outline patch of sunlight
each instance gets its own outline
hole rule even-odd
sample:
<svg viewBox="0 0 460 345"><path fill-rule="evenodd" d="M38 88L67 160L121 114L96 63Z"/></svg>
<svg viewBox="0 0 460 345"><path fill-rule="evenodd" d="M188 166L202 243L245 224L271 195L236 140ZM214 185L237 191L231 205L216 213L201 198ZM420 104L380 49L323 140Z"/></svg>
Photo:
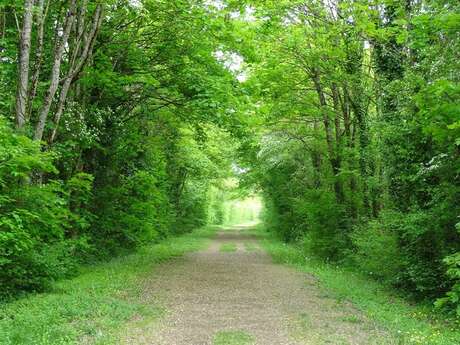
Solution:
<svg viewBox="0 0 460 345"><path fill-rule="evenodd" d="M258 196L253 196L242 199L238 199L230 200L224 202L223 218L224 225L254 225L259 223L260 215L262 208L262 199Z"/></svg>

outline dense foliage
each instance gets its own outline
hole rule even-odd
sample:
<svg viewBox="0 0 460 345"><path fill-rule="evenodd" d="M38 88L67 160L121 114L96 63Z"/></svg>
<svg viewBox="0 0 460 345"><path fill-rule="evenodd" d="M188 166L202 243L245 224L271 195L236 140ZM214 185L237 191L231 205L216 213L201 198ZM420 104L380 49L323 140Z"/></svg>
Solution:
<svg viewBox="0 0 460 345"><path fill-rule="evenodd" d="M265 200L265 220L284 240L301 242L307 251L325 260L346 263L417 298L437 299L447 293L436 305L443 306L458 306L460 236L458 230L460 207L460 175L459 38L460 8L457 1L310 1L264 2L253 6L255 19L248 25L240 25L239 31L249 42L242 51L250 63L250 77L245 86L251 95L262 129L255 132L255 139L248 143L242 165L249 169L244 182L259 186Z"/></svg>
<svg viewBox="0 0 460 345"><path fill-rule="evenodd" d="M61 1L0 2L0 100L0 293L4 296L27 290L42 290L53 280L75 273L80 262L113 255L168 236L189 231L210 221L218 222L223 220L213 215L220 208L226 193L221 181L230 176L234 137L238 134L238 117L231 112L229 104L236 105L237 90L235 77L214 55L219 48L218 36L221 20L212 9L185 1L97 1Z"/></svg>
<svg viewBox="0 0 460 345"><path fill-rule="evenodd" d="M74 273L79 262L113 255L211 222L220 223L234 220L228 213L235 177L239 177L242 196L257 190L264 199L264 221L284 240L301 244L307 252L326 261L350 265L414 298L436 301L436 306L460 313L460 236L459 232L460 198L460 4L453 0L377 0L329 1L317 0L238 1L29 0L0 2L0 282L2 296L22 291L43 289L52 280Z"/></svg>

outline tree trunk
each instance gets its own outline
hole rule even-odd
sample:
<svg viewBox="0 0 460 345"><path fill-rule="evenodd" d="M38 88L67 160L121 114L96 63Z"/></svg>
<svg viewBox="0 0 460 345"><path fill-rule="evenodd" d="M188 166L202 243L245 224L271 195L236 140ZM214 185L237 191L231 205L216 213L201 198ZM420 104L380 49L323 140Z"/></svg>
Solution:
<svg viewBox="0 0 460 345"><path fill-rule="evenodd" d="M347 83L344 83L342 90L343 97L341 99L341 104L344 122L344 135L345 141L344 145L350 149L353 149L354 145L354 133L352 136L352 126L351 119L350 102L348 94ZM349 185L350 190L352 196L350 202L350 211L353 219L358 219L358 205L354 197L358 191L358 185L356 177L353 173L350 178ZM355 161L353 155L349 154L346 157L346 161L350 170L355 171Z"/></svg>
<svg viewBox="0 0 460 345"><path fill-rule="evenodd" d="M369 170L370 165L368 161L368 146L370 142L366 116L366 111L364 110L360 96L357 96L357 99L351 99L351 106L356 117L359 131L359 159L360 173L363 181L362 182L363 202L367 215L371 215L372 212L370 203L368 183L368 179L370 175Z"/></svg>
<svg viewBox="0 0 460 345"><path fill-rule="evenodd" d="M334 147L334 138L327 109L327 103L325 95L320 81L319 72L315 69L311 77L318 95L319 102L323 116L323 122L325 130L326 136L327 148L328 146L329 159L334 177L334 188L336 199L338 203L343 203L344 199L343 187L338 175L340 173L341 165L340 158Z"/></svg>
<svg viewBox="0 0 460 345"><path fill-rule="evenodd" d="M41 67L43 61L44 39L44 25L47 14L49 4L49 0L48 0L45 8L45 0L39 0L38 4L37 23L38 29L37 36L37 40L36 57L34 67L34 71L33 75L31 79L31 86L29 91L28 102L27 121L30 119L32 111L32 103L35 98L37 91Z"/></svg>
<svg viewBox="0 0 460 345"><path fill-rule="evenodd" d="M17 86L16 105L16 125L19 129L23 128L26 122L26 118L28 95L29 72L29 68L31 44L32 20L33 18L33 8L34 0L25 0L24 7L23 26L21 32L19 48L18 84Z"/></svg>
<svg viewBox="0 0 460 345"><path fill-rule="evenodd" d="M94 45L95 39L102 22L102 6L98 5L93 16L92 26L91 29L87 34L83 35L84 27L84 18L79 18L78 22L79 26L77 30L78 32L78 40L81 40L82 36L84 36L83 48L79 57L77 57L80 52L79 43L77 42L74 52L69 70L63 84L60 95L54 119L54 126L49 143L53 143L57 135L57 131L64 108L70 86L74 80L83 68L87 61L90 53ZM85 12L82 8L79 17L84 16Z"/></svg>
<svg viewBox="0 0 460 345"><path fill-rule="evenodd" d="M313 147L311 151L311 156L314 173L314 187L317 189L321 187L321 154L319 150L315 147ZM318 136L319 129L319 125L317 120L315 117L313 124L314 133L314 137L317 138Z"/></svg>
<svg viewBox="0 0 460 345"><path fill-rule="evenodd" d="M50 84L41 109L39 115L39 119L35 131L34 140L41 141L43 137L43 134L46 122L51 106L54 97L58 88L60 74L61 62L65 47L67 43L74 20L76 7L76 0L71 0L71 2L65 21L63 33L61 38L58 42L55 51L53 65L51 73Z"/></svg>

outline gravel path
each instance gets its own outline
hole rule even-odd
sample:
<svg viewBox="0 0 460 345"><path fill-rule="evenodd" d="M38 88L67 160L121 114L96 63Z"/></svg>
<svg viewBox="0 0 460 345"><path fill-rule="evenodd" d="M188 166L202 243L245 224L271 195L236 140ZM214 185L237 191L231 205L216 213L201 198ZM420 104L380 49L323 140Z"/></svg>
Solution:
<svg viewBox="0 0 460 345"><path fill-rule="evenodd" d="M212 345L216 333L228 331L240 331L253 337L255 345L346 344L393 344L378 327L347 303L340 303L320 290L314 278L284 266L273 264L269 256L259 246L256 239L248 233L246 227L234 227L218 233L208 249L161 265L154 271L145 288L146 301L160 300L168 312L164 318L159 322L130 330L122 344L178 345ZM229 251L222 248L223 245L234 249Z"/></svg>

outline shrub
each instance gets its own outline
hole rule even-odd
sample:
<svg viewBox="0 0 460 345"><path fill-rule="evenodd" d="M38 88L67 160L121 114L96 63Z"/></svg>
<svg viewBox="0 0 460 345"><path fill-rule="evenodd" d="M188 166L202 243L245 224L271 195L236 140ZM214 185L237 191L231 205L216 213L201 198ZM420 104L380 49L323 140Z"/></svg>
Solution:
<svg viewBox="0 0 460 345"><path fill-rule="evenodd" d="M455 312L456 316L460 319L460 252L456 253L456 254L446 257L444 261L448 268L447 273L448 277L452 279L453 284L449 292L447 292L445 296L437 300L435 304L437 308L447 309Z"/></svg>
<svg viewBox="0 0 460 345"><path fill-rule="evenodd" d="M185 185L180 198L180 203L176 205L176 220L174 228L175 233L184 233L189 231L196 227L199 227L206 224L208 217L209 206L207 198L207 191L208 187L207 184L200 181L190 179Z"/></svg>
<svg viewBox="0 0 460 345"><path fill-rule="evenodd" d="M447 267L447 276L451 279L452 283L450 290L446 293L445 297L440 298L435 302L435 306L440 309L446 309L454 312L457 317L460 318L460 252L456 253L447 257L443 260ZM456 223L456 227L460 232L460 223Z"/></svg>
<svg viewBox="0 0 460 345"><path fill-rule="evenodd" d="M313 190L306 193L303 200L297 202L295 212L300 215L304 215L303 227L298 232L302 231L304 235L304 243L306 250L327 261L335 261L340 260L343 256L344 251L347 247L347 231L343 223L344 215L342 207L335 201L335 196L332 192L321 190Z"/></svg>
<svg viewBox="0 0 460 345"><path fill-rule="evenodd" d="M379 278L387 281L403 289L414 297L420 298L431 297L436 297L448 288L448 280L445 274L442 260L445 255L446 241L443 234L443 224L439 222L439 218L428 211L416 210L406 213L394 211L384 211L379 218L355 228L352 237L354 249L351 255L358 266L365 271Z"/></svg>
<svg viewBox="0 0 460 345"><path fill-rule="evenodd" d="M378 279L394 283L402 267L402 260L399 254L398 239L398 235L393 227L390 226L391 213L386 213L382 214L379 220L373 220L368 223L361 224L355 227L351 236L354 249L351 252L351 258L358 268L364 272Z"/></svg>
<svg viewBox="0 0 460 345"><path fill-rule="evenodd" d="M164 191L158 187L156 177L147 171L139 171L130 176L122 177L117 186L105 186L98 191L98 196L96 201L98 218L96 222L92 236L99 249L99 254L107 255L125 248L132 248L166 236L169 230L171 218L169 204Z"/></svg>
<svg viewBox="0 0 460 345"><path fill-rule="evenodd" d="M0 296L10 295L19 290L43 290L50 281L74 272L77 265L76 252L86 249L86 238L70 238L69 234L74 233L76 228L86 228L88 220L83 214L72 213L68 203L78 202L82 205L84 196L89 193L90 184L78 184L79 177L75 177L68 186L58 181L51 181L40 184L33 184L31 180L35 172L54 173L55 169L52 163L53 154L41 152L39 144L21 135L14 133L3 118L0 118L0 287Z"/></svg>

